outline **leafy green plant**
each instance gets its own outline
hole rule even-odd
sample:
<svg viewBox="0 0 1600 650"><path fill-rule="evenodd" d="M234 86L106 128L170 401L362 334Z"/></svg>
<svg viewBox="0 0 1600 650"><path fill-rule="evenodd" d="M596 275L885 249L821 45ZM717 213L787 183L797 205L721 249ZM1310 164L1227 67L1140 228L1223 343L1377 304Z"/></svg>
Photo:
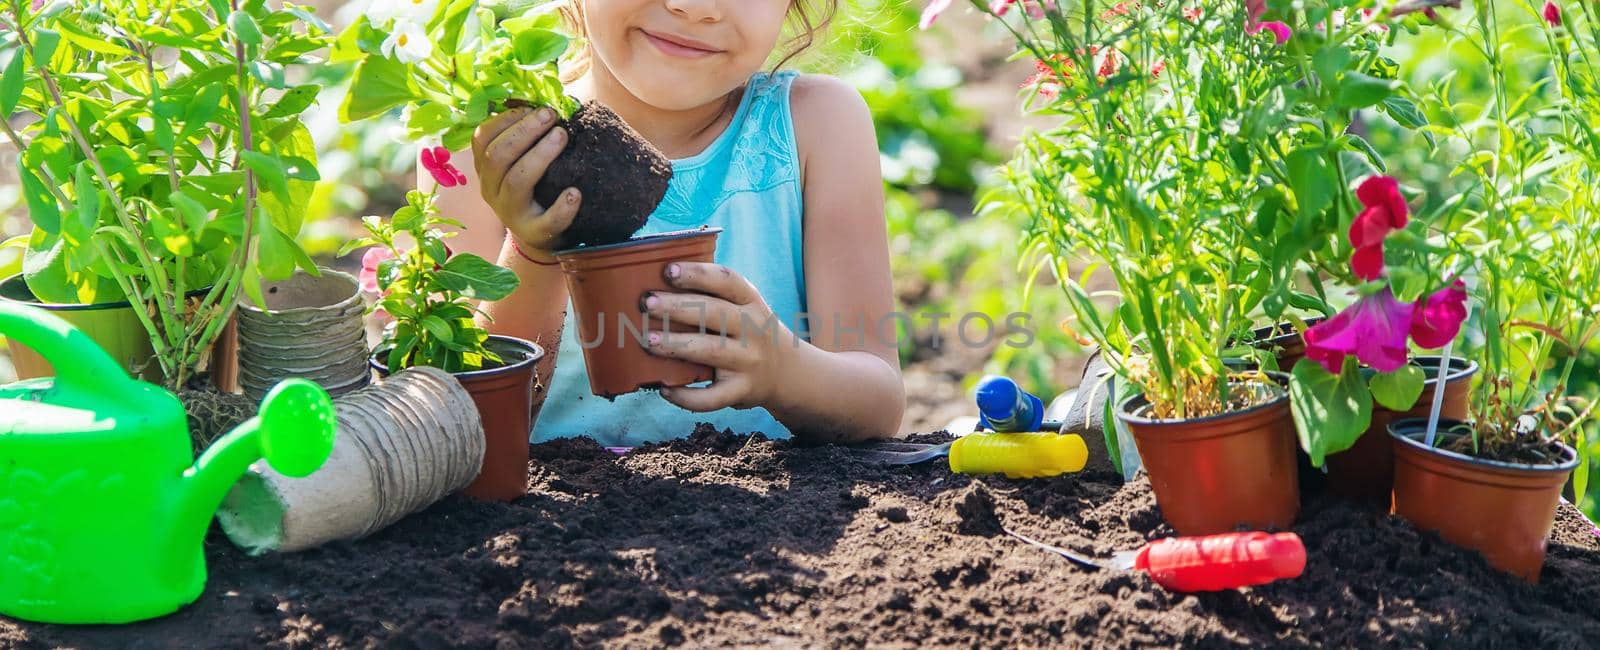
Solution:
<svg viewBox="0 0 1600 650"><path fill-rule="evenodd" d="M1492 98L1486 107L1452 103L1444 88L1433 99L1434 107L1449 117L1449 129L1440 132L1474 148L1455 171L1475 182L1450 224L1455 248L1472 257L1475 281L1471 292L1480 309L1476 325L1482 337L1474 355L1482 366L1482 379L1474 389L1472 452L1506 459L1556 440L1578 444L1596 406L1595 396L1577 394L1574 374L1583 352L1600 339L1600 263L1591 252L1600 230L1600 141L1594 126L1600 117L1600 8L1574 2L1578 10L1550 17L1552 2L1541 8L1517 2L1520 12L1507 15L1491 0L1476 3L1471 21L1454 29L1473 47L1490 72ZM1553 74L1519 84L1506 72L1514 59L1524 63L1531 57L1541 60ZM1508 48L1501 35L1534 29L1544 32L1544 52Z"/></svg>
<svg viewBox="0 0 1600 650"><path fill-rule="evenodd" d="M492 4L474 0L423 0L401 3L378 3L340 35L330 59L335 62L358 61L349 93L339 111L346 122L370 118L404 106L407 112L406 123L412 140L438 139L450 152L466 149L474 129L491 115L505 109L510 101L554 108L564 120L579 107L576 101L565 94L556 63L569 47L569 38L558 31L561 19L553 2Z"/></svg>
<svg viewBox="0 0 1600 650"><path fill-rule="evenodd" d="M326 26L305 8L290 3L274 10L262 0L177 0L159 5L131 0L88 2L8 0L3 6L7 29L0 38L0 112L10 117L4 134L21 153L17 170L34 229L24 244L23 274L36 297L49 302L131 302L150 337L164 378L171 387L184 385L231 315L241 291L261 303L260 280L287 278L297 267L315 273L317 268L294 242L317 172L314 147L300 115L312 104L319 87L289 82L291 68L320 63L316 55L328 42Z"/></svg>
<svg viewBox="0 0 1600 650"><path fill-rule="evenodd" d="M1024 247L1049 259L1059 277L1072 278L1072 262L1091 260L1082 274L1064 283L1081 330L1108 352L1112 367L1141 388L1161 418L1217 414L1233 403L1224 358L1245 353L1229 344L1261 315L1276 321L1291 307L1331 313L1323 283L1356 278L1346 263L1352 248L1342 237L1361 209L1348 190L1353 175L1383 166L1368 144L1348 129L1354 111L1377 106L1394 113L1409 109L1378 51L1384 40L1376 24L1387 16L1359 14L1362 3L1288 3L1231 2L1199 7L1086 2L1024 6L1000 19L1040 70L1029 88L1028 106L1061 120L1060 127L1028 138L1007 172L1011 188L985 197L988 202L1034 216ZM1097 295L1084 289L1099 271L1111 273L1118 290ZM1119 305L1105 318L1096 309L1095 297L1115 297Z"/></svg>
<svg viewBox="0 0 1600 650"><path fill-rule="evenodd" d="M475 321L476 301L496 301L510 295L520 283L516 274L477 255L453 253L445 242L451 236L440 227L461 225L440 215L435 205L436 194L413 191L407 194L407 205L398 209L388 221L374 215L362 219L370 237L351 241L340 254L371 245L365 260L373 275L362 277L363 283L381 296L372 309L385 311L394 319L379 350L387 350L386 364L393 371L418 366L431 366L450 372L476 371L500 362L501 358L485 347L489 334Z"/></svg>

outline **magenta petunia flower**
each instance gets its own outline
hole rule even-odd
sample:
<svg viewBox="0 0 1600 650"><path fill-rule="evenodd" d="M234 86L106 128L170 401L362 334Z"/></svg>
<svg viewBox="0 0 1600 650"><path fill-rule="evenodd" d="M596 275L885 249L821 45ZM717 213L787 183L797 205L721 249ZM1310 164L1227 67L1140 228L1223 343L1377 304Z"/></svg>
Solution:
<svg viewBox="0 0 1600 650"><path fill-rule="evenodd" d="M1440 290L1418 301L1416 307L1417 311L1410 327L1410 335L1419 347L1430 349L1443 347L1456 337L1467 314L1466 304L1467 296L1464 283L1458 279L1450 286Z"/></svg>
<svg viewBox="0 0 1600 650"><path fill-rule="evenodd" d="M1340 374L1347 355L1355 355L1359 361L1381 372L1391 372L1407 364L1407 337L1411 328L1415 305L1398 301L1387 287L1380 292L1362 297L1353 305L1324 322L1307 330L1304 336L1306 343L1306 357L1321 364L1332 374Z"/></svg>
<svg viewBox="0 0 1600 650"><path fill-rule="evenodd" d="M1374 280L1381 275L1383 268L1383 241L1391 231L1406 227L1408 220L1409 208L1396 180L1388 176L1371 176L1357 188L1357 196L1366 209L1353 220L1348 234L1350 242L1356 249L1352 259L1352 271L1363 280Z"/></svg>
<svg viewBox="0 0 1600 650"><path fill-rule="evenodd" d="M1542 15L1545 21L1552 27L1561 27L1563 23L1560 7L1552 0L1547 0L1542 9Z"/></svg>

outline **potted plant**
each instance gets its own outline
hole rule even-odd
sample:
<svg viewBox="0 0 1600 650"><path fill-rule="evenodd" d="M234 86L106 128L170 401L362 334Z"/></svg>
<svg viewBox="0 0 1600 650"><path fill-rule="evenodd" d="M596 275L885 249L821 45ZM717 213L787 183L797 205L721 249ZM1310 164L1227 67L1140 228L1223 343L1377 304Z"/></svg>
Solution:
<svg viewBox="0 0 1600 650"><path fill-rule="evenodd" d="M1301 142L1279 128L1289 106L1286 91L1305 79L1301 55L1289 45L1288 25L1263 25L1243 2L1205 6L1084 3L1070 8L1044 2L1007 16L1007 3L973 3L1008 28L1041 72L1026 85L1029 105L1061 121L1050 131L1029 135L1006 173L1011 187L986 199L991 204L1031 214L1033 223L1024 246L1048 255L1069 296L1078 328L1100 346L1109 365L1134 394L1120 393L1114 416L1131 430L1164 517L1184 536L1218 533L1238 528L1288 528L1298 511L1294 430L1284 378L1255 370L1233 370L1225 357L1235 333L1249 329L1255 312L1286 283L1296 258L1274 258L1322 217L1322 206L1309 204L1308 194L1332 201L1327 176L1311 173L1289 186L1263 181L1267 168L1286 165L1283 154ZM1097 270L1112 274L1118 290L1092 295L1084 288ZM1104 317L1094 298L1119 299ZM1321 147L1294 159L1321 158Z"/></svg>
<svg viewBox="0 0 1600 650"><path fill-rule="evenodd" d="M646 290L668 290L660 270L671 261L712 261L715 233L675 233L634 238L664 196L673 171L670 161L603 105L579 103L565 94L558 62L571 42L561 31L560 2L483 2L479 0L423 0L415 3L377 4L340 36L332 59L358 62L350 92L340 111L345 121L365 119L400 108L412 138L428 142L429 159L442 162L465 149L475 128L489 116L517 105L554 109L570 141L537 184L533 200L550 206L566 188L577 187L584 202L563 238L561 259L579 325L592 345L583 346L593 393L610 397L650 386L676 386L712 378L710 368L647 354L640 342L645 324L636 306ZM434 175L444 188L458 184L456 177Z"/></svg>
<svg viewBox="0 0 1600 650"><path fill-rule="evenodd" d="M485 443L482 469L463 493L486 500L512 500L526 493L529 431L533 420L534 368L545 353L538 345L516 338L489 334L475 321L476 302L501 300L512 293L520 283L514 273L473 254L455 254L448 248L442 226L455 223L439 215L433 193L414 191L388 221L370 215L363 220L370 236L347 243L344 253L369 245L368 260L378 260L364 281L381 295L372 308L384 311L392 319L383 341L370 360L371 366L384 376L417 366L434 367L453 374L471 396L482 420Z"/></svg>
<svg viewBox="0 0 1600 650"><path fill-rule="evenodd" d="M1453 248L1472 261L1470 294L1476 307L1474 356L1482 366L1482 377L1471 394L1471 420L1401 420L1389 426L1395 458L1394 511L1422 529L1437 531L1445 540L1480 552L1491 565L1533 583L1538 579L1561 490L1579 461L1574 443L1596 408L1595 396L1575 395L1572 382L1578 354L1600 336L1600 264L1591 251L1600 227L1600 196L1593 190L1600 179L1600 146L1592 132L1598 107L1584 89L1600 80L1600 67L1590 57L1595 50L1597 17L1587 10L1564 18L1552 2L1539 11L1500 13L1493 1L1478 4L1473 22L1458 29L1487 53L1492 91L1499 97L1523 96L1517 104L1496 103L1482 123L1459 122L1453 136L1472 147L1460 170L1472 181L1459 214L1450 221ZM1503 57L1512 54L1553 68L1556 84L1509 82ZM1531 27L1543 30L1549 54L1525 52L1501 40L1501 34ZM1435 99L1440 110L1459 116L1469 109L1449 103L1443 87Z"/></svg>
<svg viewBox="0 0 1600 650"><path fill-rule="evenodd" d="M33 228L30 234L6 244L25 248L20 273L0 282L0 299L37 304L76 323L132 371L179 389L189 383L228 324L241 294L260 302L260 280L286 278L297 268L316 269L294 240L317 173L314 146L300 115L313 103L318 86L288 82L290 69L319 61L312 54L326 45L326 26L303 8L289 3L275 9L260 1L143 3L118 0L95 3L9 1L0 8L8 27L0 37L0 113L9 117L4 135L20 153L17 171ZM20 376L50 373L41 361L13 346Z"/></svg>

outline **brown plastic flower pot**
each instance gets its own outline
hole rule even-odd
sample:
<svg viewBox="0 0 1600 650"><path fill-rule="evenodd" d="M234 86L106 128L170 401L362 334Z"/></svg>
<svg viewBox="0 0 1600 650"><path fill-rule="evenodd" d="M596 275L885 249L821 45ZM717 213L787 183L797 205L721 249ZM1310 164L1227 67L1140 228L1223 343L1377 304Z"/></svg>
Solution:
<svg viewBox="0 0 1600 650"><path fill-rule="evenodd" d="M1274 387L1274 398L1268 403L1221 415L1184 420L1156 420L1146 417L1149 405L1144 396L1134 396L1122 404L1117 415L1130 428L1163 516L1182 536L1217 534L1241 529L1288 529L1292 524L1300 505L1295 458L1296 438L1287 392Z"/></svg>
<svg viewBox="0 0 1600 650"><path fill-rule="evenodd" d="M1437 356L1419 356L1411 362L1421 367L1428 378L1418 402L1408 411L1396 412L1375 404L1370 426L1351 448L1327 457L1327 489L1334 494L1364 506L1388 512L1392 505L1394 466L1393 447L1387 435L1389 425L1395 421L1408 418L1427 417L1430 413L1437 384L1437 373L1441 358ZM1476 362L1452 357L1447 375L1441 418L1460 420L1468 417L1471 380L1478 369Z"/></svg>
<svg viewBox="0 0 1600 650"><path fill-rule="evenodd" d="M1266 326L1253 330L1251 338L1255 347L1261 349L1274 350L1279 369L1283 372L1291 372L1295 364L1305 356L1306 347L1301 333L1291 321L1285 321L1274 325ZM1316 317L1303 320L1308 328L1323 322L1326 317Z"/></svg>
<svg viewBox="0 0 1600 650"><path fill-rule="evenodd" d="M504 365L477 371L452 373L471 396L479 411L485 438L485 452L481 469L475 478L461 493L467 496L488 501L511 501L526 494L529 453L529 435L535 418L533 396L536 364L546 355L540 346L522 339L496 335L490 337L485 347L501 357ZM381 349L372 356L371 366L386 378L390 373L386 363L388 349Z"/></svg>
<svg viewBox="0 0 1600 650"><path fill-rule="evenodd" d="M1560 444L1561 457L1544 466L1486 460L1424 445L1427 420L1419 418L1394 421L1388 428L1395 458L1394 497L1395 512L1418 528L1437 532L1445 541L1481 553L1490 565L1533 584L1538 582L1561 491L1578 462L1576 450ZM1468 425L1455 420L1440 420L1439 436L1446 444L1469 434L1457 432Z"/></svg>
<svg viewBox="0 0 1600 650"><path fill-rule="evenodd" d="M580 342L593 394L609 398L643 389L683 386L715 378L711 367L648 354L642 340L648 331L662 331L661 323L649 323L639 307L642 296L649 291L674 291L665 282L664 269L670 262L713 262L719 228L705 228L640 237L619 244L572 249L558 253L576 314ZM701 328L672 325L667 332L694 332Z"/></svg>

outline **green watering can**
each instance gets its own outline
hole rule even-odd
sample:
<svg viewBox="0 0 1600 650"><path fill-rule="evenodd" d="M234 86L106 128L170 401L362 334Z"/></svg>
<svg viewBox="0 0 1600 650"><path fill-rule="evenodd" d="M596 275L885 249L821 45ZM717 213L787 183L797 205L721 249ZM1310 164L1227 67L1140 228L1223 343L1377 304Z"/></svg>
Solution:
<svg viewBox="0 0 1600 650"><path fill-rule="evenodd" d="M134 379L86 335L58 317L33 307L0 303L0 332L37 351L51 363L58 376L0 386L0 614L32 621L54 623L123 623L166 615L200 597L207 577L202 542L216 507L248 466L264 456L275 470L291 477L307 476L322 466L332 448L336 424L332 403L323 388L304 380L284 380L265 397L259 414L214 443L193 466L185 410L173 393Z"/></svg>

